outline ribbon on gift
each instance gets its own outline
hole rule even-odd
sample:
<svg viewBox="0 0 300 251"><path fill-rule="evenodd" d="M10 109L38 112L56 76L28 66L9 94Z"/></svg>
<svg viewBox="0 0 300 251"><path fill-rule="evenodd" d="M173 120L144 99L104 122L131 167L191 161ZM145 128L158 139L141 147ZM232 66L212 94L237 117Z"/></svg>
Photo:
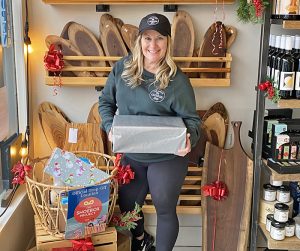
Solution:
<svg viewBox="0 0 300 251"><path fill-rule="evenodd" d="M19 160L13 167L11 171L13 172L14 176L13 181L12 179L12 184L24 184L25 182L25 177L32 168L30 165L23 165Z"/></svg>
<svg viewBox="0 0 300 251"><path fill-rule="evenodd" d="M209 196L213 198L215 200L219 200L217 201L224 199L228 196L228 190L226 184L223 182L218 180L210 184L206 185L202 187L204 197L205 196Z"/></svg>
<svg viewBox="0 0 300 251"><path fill-rule="evenodd" d="M118 153L116 157L114 165L117 169L116 179L117 179L119 185L122 185L130 183L130 181L134 179L134 174L135 174L130 167L130 165L126 165L126 166L121 165L121 162L122 154Z"/></svg>
<svg viewBox="0 0 300 251"><path fill-rule="evenodd" d="M44 62L45 68L49 71L55 72L60 71L64 66L63 55L61 51L62 50L56 50L54 44L51 44L49 48L49 51L45 54L44 58Z"/></svg>
<svg viewBox="0 0 300 251"><path fill-rule="evenodd" d="M90 237L89 237L85 239L72 240L73 250L76 251L93 251L95 250L94 246Z"/></svg>

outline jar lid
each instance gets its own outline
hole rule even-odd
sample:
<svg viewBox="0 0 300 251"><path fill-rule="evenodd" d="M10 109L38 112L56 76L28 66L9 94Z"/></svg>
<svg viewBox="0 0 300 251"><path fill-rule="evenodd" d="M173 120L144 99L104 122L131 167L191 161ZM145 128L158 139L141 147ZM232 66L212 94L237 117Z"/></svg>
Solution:
<svg viewBox="0 0 300 251"><path fill-rule="evenodd" d="M282 186L278 187L278 191L286 192L290 192L290 188L289 187L285 185L280 185Z"/></svg>
<svg viewBox="0 0 300 251"><path fill-rule="evenodd" d="M286 226L290 226L295 225L295 220L293 218L289 218L287 222L286 221Z"/></svg>
<svg viewBox="0 0 300 251"><path fill-rule="evenodd" d="M272 221L271 223L271 227L272 226L276 228L284 229L286 224L286 223L279 222L275 221Z"/></svg>
<svg viewBox="0 0 300 251"><path fill-rule="evenodd" d="M283 211L289 210L289 206L283 203L276 203L274 207L279 210L285 210Z"/></svg>
<svg viewBox="0 0 300 251"><path fill-rule="evenodd" d="M267 217L268 220L272 221L274 218L274 214L268 214Z"/></svg>
<svg viewBox="0 0 300 251"><path fill-rule="evenodd" d="M276 191L278 189L276 187L268 183L269 184L265 184L264 183L263 188L266 190Z"/></svg>

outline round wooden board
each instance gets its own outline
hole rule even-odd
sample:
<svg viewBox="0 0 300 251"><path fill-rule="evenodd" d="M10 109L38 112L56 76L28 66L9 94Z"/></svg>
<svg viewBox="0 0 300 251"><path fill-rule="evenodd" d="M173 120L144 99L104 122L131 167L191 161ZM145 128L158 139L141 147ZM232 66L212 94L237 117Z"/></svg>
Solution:
<svg viewBox="0 0 300 251"><path fill-rule="evenodd" d="M132 51L135 44L135 42L138 36L138 27L135 26L130 24L124 24L121 29L121 34L123 39L130 51Z"/></svg>
<svg viewBox="0 0 300 251"><path fill-rule="evenodd" d="M194 28L192 20L190 16L187 12L181 10L176 12L173 19L171 31L171 35L173 42L173 49L172 54L175 58L175 56L182 57L189 57L193 56L195 36ZM189 67L191 63L189 62L181 62L176 64L180 67Z"/></svg>
<svg viewBox="0 0 300 251"><path fill-rule="evenodd" d="M127 49L122 38L118 29L115 24L115 23L108 19L104 19L103 23L99 24L102 29L100 31L100 37L103 48L105 52L106 56L119 56L123 57L127 55L128 54ZM109 61L110 65L113 67L114 63L113 61Z"/></svg>
<svg viewBox="0 0 300 251"><path fill-rule="evenodd" d="M89 29L82 25L74 22L69 26L68 32L68 36L71 42L72 43L76 46L83 55L88 56L104 56L104 52L99 42L95 36ZM91 61L89 62L91 66L100 67L105 67L107 62L103 61ZM96 75L100 77L101 77L107 74L104 72L95 72Z"/></svg>
<svg viewBox="0 0 300 251"><path fill-rule="evenodd" d="M68 40L69 39L68 32L69 26L75 22L73 21L71 21L67 23L66 22L65 26L64 26L60 36L61 37Z"/></svg>
<svg viewBox="0 0 300 251"><path fill-rule="evenodd" d="M54 44L56 49L59 50L61 45L62 53L65 56L82 56L82 54L78 49L77 47L73 45L70 41L62 38L56 35L48 35L45 39L46 46L49 48L51 44ZM66 61L65 59L65 65L80 66L89 66L87 62L83 61ZM72 72L77 76L82 77L91 77L95 75L91 72L84 71L82 72L76 71Z"/></svg>

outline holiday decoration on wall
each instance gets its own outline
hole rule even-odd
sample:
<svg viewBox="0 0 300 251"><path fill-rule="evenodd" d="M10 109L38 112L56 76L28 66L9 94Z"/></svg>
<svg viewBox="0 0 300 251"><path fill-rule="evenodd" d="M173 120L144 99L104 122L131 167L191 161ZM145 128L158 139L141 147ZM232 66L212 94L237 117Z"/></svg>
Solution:
<svg viewBox="0 0 300 251"><path fill-rule="evenodd" d="M261 23L263 20L263 15L265 10L268 5L269 7L269 1L263 0L240 0L239 2L239 6L237 10L237 15L240 21L244 22L245 23L254 23L252 24Z"/></svg>
<svg viewBox="0 0 300 251"><path fill-rule="evenodd" d="M266 92L265 96L273 102L276 103L280 100L279 89L275 88L273 83L272 80L268 80L264 82L263 82L258 85L259 90Z"/></svg>

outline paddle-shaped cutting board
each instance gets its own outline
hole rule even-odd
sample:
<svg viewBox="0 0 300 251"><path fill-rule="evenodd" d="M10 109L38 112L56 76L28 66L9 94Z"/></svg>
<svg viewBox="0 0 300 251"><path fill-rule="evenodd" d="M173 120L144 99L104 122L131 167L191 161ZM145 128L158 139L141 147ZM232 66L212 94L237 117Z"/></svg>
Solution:
<svg viewBox="0 0 300 251"><path fill-rule="evenodd" d="M195 36L194 28L193 23L191 17L187 12L180 10L181 11L177 11L173 18L171 31L171 35L173 42L173 48L172 55L175 57L189 57L193 56ZM179 62L176 64L180 67L189 67L191 63L192 62Z"/></svg>
<svg viewBox="0 0 300 251"><path fill-rule="evenodd" d="M214 200L210 197L201 196L202 206L202 218L203 226L202 237L203 251L211 251L214 243L214 251L242 251L247 250L248 237L250 221L253 175L253 164L251 159L246 155L241 146L240 139L240 130L241 122L232 122L234 134L234 147L228 150L223 150L220 175L220 181L226 182L229 192L228 197L224 200L218 201ZM207 142L205 158L202 176L202 186L217 181L218 175L219 162L221 155L222 149ZM214 228L216 232L214 236Z"/></svg>
<svg viewBox="0 0 300 251"><path fill-rule="evenodd" d="M226 32L223 23L218 21L218 22L212 24L208 29L205 34L201 44L199 53L199 57L225 57L226 55ZM208 68L222 68L223 64L225 63L209 62L199 62L199 67ZM222 73L202 73L199 75L203 78L220 78L224 76L224 74Z"/></svg>
<svg viewBox="0 0 300 251"><path fill-rule="evenodd" d="M135 42L138 36L138 27L135 26L130 24L124 24L121 29L121 34L123 39L125 43L129 49L131 51L132 51L135 44Z"/></svg>
<svg viewBox="0 0 300 251"><path fill-rule="evenodd" d="M82 25L74 22L73 23L69 25L68 32L68 36L71 42L72 43L76 46L81 53L86 56L104 56L104 52L99 42L96 37L89 29ZM107 62L103 61L91 61L89 62L91 66L100 67L105 67ZM95 72L96 75L100 77L101 77L107 74L104 72Z"/></svg>
<svg viewBox="0 0 300 251"><path fill-rule="evenodd" d="M100 22L101 22L100 27L100 37L103 48L106 56L119 56L123 57L127 55L127 49L119 31L116 25L113 21L110 20L105 18L103 20L101 17ZM114 61L109 61L109 63L112 67L114 65Z"/></svg>

